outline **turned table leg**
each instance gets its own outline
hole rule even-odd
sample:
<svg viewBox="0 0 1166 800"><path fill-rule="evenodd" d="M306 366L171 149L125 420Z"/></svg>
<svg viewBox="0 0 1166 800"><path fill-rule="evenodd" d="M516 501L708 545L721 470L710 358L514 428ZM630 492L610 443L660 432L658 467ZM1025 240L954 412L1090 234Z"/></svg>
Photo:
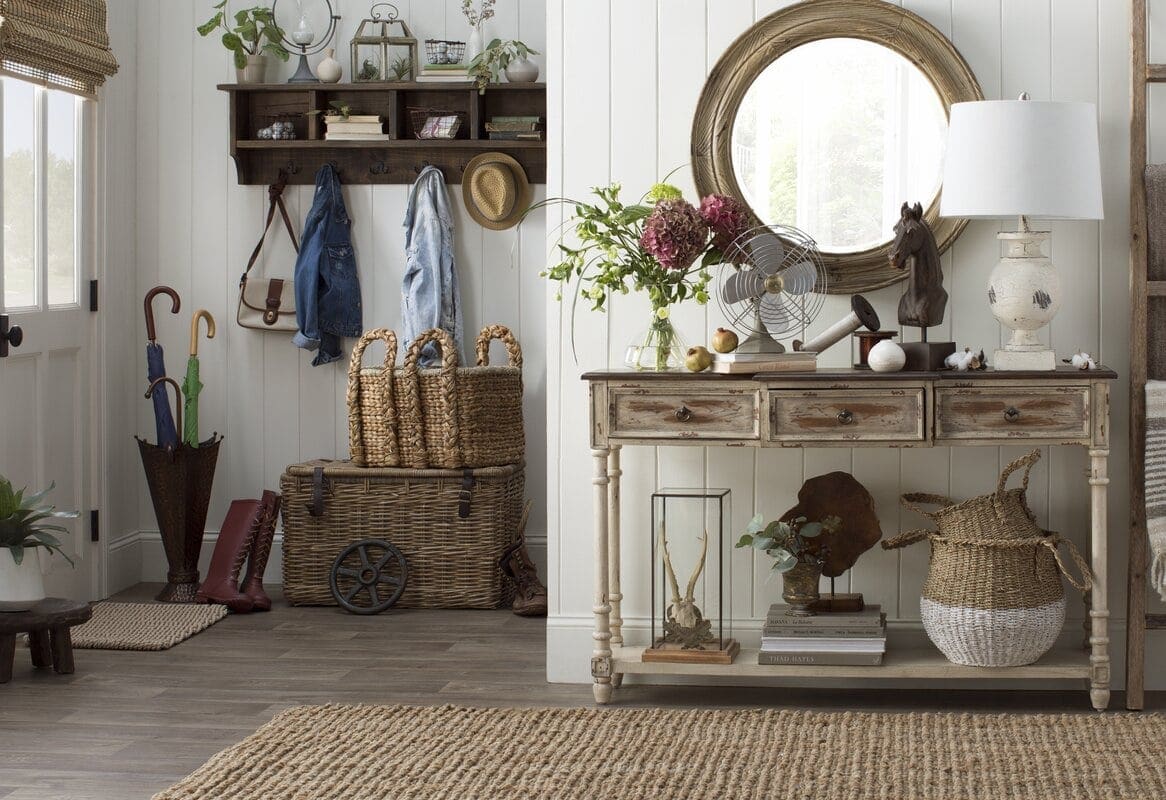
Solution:
<svg viewBox="0 0 1166 800"><path fill-rule="evenodd" d="M608 449L598 448L592 450L594 466L594 499L595 603L593 609L595 617L594 646L592 660L593 690L595 701L601 705L610 702L613 690L611 672L612 652L610 644L611 636L610 621L611 607L608 594L609 568L608 512L609 506Z"/></svg>
<svg viewBox="0 0 1166 800"><path fill-rule="evenodd" d="M50 629L49 634L51 649L51 654L53 670L59 674L71 674L75 671L70 628L66 626L55 626Z"/></svg>
<svg viewBox="0 0 1166 800"><path fill-rule="evenodd" d="M610 641L612 646L623 646L621 606L622 596L620 573L621 569L621 512L620 479L622 475L620 464L621 448L617 445L611 448L608 460L608 475L609 483L607 492L608 510L608 574L609 578L608 591L608 600L611 608L610 623L611 637ZM622 674L616 673L612 675L612 686L618 688L622 681Z"/></svg>
<svg viewBox="0 0 1166 800"><path fill-rule="evenodd" d="M12 677L16 638L15 634L0 635L0 684L6 683L10 681Z"/></svg>
<svg viewBox="0 0 1166 800"><path fill-rule="evenodd" d="M1098 710L1105 710L1109 704L1110 694L1110 657L1108 651L1109 641L1107 627L1109 614L1107 606L1107 495L1109 480L1107 474L1108 449L1095 448L1089 451L1091 466L1090 472L1092 532L1091 551L1093 578L1089 614L1091 624L1090 647L1090 694L1093 707Z"/></svg>
<svg viewBox="0 0 1166 800"><path fill-rule="evenodd" d="M40 629L28 632L32 663L34 667L41 668L50 666L52 662L52 657L49 631L46 629Z"/></svg>

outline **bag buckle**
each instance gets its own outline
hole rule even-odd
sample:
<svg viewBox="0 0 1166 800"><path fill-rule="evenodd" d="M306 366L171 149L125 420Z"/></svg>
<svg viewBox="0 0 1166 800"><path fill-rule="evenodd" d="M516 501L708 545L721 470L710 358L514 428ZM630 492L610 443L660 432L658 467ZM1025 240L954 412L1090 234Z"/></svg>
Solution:
<svg viewBox="0 0 1166 800"><path fill-rule="evenodd" d="M471 509L472 490L475 484L475 478L471 469L465 469L463 472L463 478L459 494L458 517L464 519L469 516Z"/></svg>

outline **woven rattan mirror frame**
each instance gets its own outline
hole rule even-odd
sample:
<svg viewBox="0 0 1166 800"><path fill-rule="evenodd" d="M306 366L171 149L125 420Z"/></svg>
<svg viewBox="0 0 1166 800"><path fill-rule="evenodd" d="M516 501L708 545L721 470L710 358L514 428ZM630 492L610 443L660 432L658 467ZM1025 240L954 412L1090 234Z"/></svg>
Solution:
<svg viewBox="0 0 1166 800"><path fill-rule="evenodd" d="M759 21L736 40L720 58L704 85L694 118L691 147L692 167L699 194L723 193L745 200L733 169L731 151L732 128L744 95L757 78L778 57L801 45L818 40L841 37L862 39L887 47L909 60L932 82L948 114L953 103L983 99L983 93L969 65L941 32L917 15L881 0L808 0L779 11ZM849 294L884 287L906 278L906 272L889 265L890 243L858 252L822 254L828 274L828 292L835 294ZM966 219L940 219L938 194L925 212L942 254L966 227Z"/></svg>

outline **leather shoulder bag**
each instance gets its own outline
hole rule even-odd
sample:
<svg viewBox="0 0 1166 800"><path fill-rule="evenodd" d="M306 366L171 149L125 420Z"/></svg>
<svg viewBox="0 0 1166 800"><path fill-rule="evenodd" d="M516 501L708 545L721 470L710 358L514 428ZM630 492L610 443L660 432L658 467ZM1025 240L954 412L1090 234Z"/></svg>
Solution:
<svg viewBox="0 0 1166 800"><path fill-rule="evenodd" d="M237 319L238 324L247 328L269 331L294 332L297 327L293 278L274 278L258 277L251 274L262 248L267 233L272 223L277 207L298 256L299 250L298 241L282 198L282 192L286 185L286 176L281 173L278 181L269 187L269 207L263 232L250 257L246 269L241 277Z"/></svg>

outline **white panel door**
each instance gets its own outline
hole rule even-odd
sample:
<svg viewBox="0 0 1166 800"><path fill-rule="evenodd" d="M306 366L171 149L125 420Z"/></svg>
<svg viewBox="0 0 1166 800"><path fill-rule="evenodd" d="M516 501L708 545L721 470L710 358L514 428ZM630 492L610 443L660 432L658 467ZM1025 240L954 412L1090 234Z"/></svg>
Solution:
<svg viewBox="0 0 1166 800"><path fill-rule="evenodd" d="M0 252L0 308L9 326L20 328L20 346L10 346L0 362L0 473L16 486L36 491L56 483L47 500L61 510L79 510L78 519L61 521L69 531L61 543L76 567L57 555L50 560L40 550L49 595L92 600L98 578L98 547L90 542L89 520L95 494L90 475L90 422L97 394L91 390L90 367L94 326L82 291L91 273L88 243L91 239L85 198L91 195L87 144L92 110L89 102L11 78L0 80L3 127L0 216L4 224Z"/></svg>

